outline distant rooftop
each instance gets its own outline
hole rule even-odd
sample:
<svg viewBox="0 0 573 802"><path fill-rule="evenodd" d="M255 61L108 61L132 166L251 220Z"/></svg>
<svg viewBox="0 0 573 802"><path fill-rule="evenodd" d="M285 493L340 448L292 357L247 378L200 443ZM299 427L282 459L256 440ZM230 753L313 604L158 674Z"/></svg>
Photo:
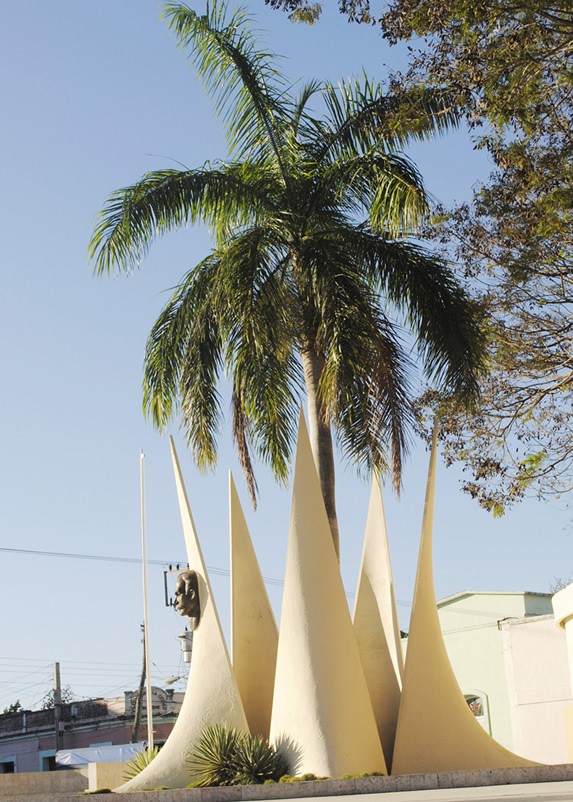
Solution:
<svg viewBox="0 0 573 802"><path fill-rule="evenodd" d="M549 592L525 591L471 591L461 591L437 601L438 607L448 604L465 597L470 596L532 596L539 597L550 598L554 595Z"/></svg>

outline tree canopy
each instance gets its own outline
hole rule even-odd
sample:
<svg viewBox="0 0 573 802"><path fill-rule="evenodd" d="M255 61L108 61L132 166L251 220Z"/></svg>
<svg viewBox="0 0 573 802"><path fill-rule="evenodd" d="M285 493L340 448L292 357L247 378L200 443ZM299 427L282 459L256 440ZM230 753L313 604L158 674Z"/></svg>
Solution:
<svg viewBox="0 0 573 802"><path fill-rule="evenodd" d="M3 714L8 714L15 713L19 712L23 710L22 704L21 704L19 699L2 709Z"/></svg>
<svg viewBox="0 0 573 802"><path fill-rule="evenodd" d="M448 86L465 112L477 146L488 149L495 170L476 190L472 201L453 210L439 209L433 235L452 253L479 288L493 319L492 350L494 368L484 386L478 413L464 418L448 401L441 404L446 459L461 461L472 473L464 487L486 507L498 513L531 489L540 494L569 492L573 485L573 430L570 423L573 397L573 213L573 12L569 2L499 1L489 4L470 4L457 0L436 4L399 0L381 19L382 31L391 41L424 37L406 75L399 77L406 84Z"/></svg>
<svg viewBox="0 0 573 802"><path fill-rule="evenodd" d="M454 209L438 208L434 226L425 233L441 242L446 252L462 264L492 314L492 371L482 390L480 412L466 417L434 393L422 400L440 409L447 461L461 461L471 474L464 487L486 507L497 513L532 489L540 495L570 491L573 479L573 431L570 422L573 397L573 370L571 344L573 320L573 158L573 11L569 0L497 0L491 3L470 3L460 0L429 3L418 0L396 0L383 7L374 19L369 1L338 4L350 20L375 22L388 42L408 41L411 59L405 74L395 76L396 85L448 87L465 115L477 147L488 149L494 168L489 178L476 188L472 201ZM294 14L308 4L295 0L270 0L271 4Z"/></svg>
<svg viewBox="0 0 573 802"><path fill-rule="evenodd" d="M414 238L427 215L428 203L420 175L401 151L409 140L438 132L456 123L447 92L420 89L388 95L381 84L364 79L334 85L312 81L296 91L283 78L275 56L260 49L244 9L229 13L224 5L212 4L204 16L181 4L167 4L166 17L213 98L226 127L230 160L187 170L165 170L149 173L132 186L114 192L104 207L90 249L98 274L138 265L154 238L186 223L206 222L214 238L214 250L186 274L152 329L145 357L144 408L160 428L179 415L198 466L213 466L222 414L219 387L222 371L228 375L232 388L233 436L253 497L256 491L251 453L253 449L281 480L287 477L300 401L306 391L313 449L335 544L337 540L332 429L346 453L357 464L390 472L399 487L402 461L412 424L411 379L415 366L401 325L412 331L423 370L445 391L472 403L485 362L480 309L466 294L447 262L424 249ZM317 116L311 104L316 103L323 111Z"/></svg>

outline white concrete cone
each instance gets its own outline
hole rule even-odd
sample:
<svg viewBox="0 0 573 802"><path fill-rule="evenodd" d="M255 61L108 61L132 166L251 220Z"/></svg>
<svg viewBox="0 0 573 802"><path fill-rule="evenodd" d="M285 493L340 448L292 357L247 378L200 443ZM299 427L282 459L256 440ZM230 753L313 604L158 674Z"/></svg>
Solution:
<svg viewBox="0 0 573 802"><path fill-rule="evenodd" d="M277 627L232 475L229 474L230 537L231 553L231 603L232 665L250 730L254 734L259 734L267 738L269 734L275 674L278 639Z"/></svg>
<svg viewBox="0 0 573 802"><path fill-rule="evenodd" d="M345 773L386 772L386 767L344 591L304 419L301 414L298 436L290 527L271 726L271 738L290 761L290 772L296 774L311 772L321 776L335 777Z"/></svg>
<svg viewBox="0 0 573 802"><path fill-rule="evenodd" d="M403 660L400 630L396 608L393 579L382 496L378 478L373 476L353 620L354 628L375 717L387 764L390 771L395 737L403 674Z"/></svg>
<svg viewBox="0 0 573 802"><path fill-rule="evenodd" d="M175 725L165 744L155 759L140 774L115 790L119 792L128 792L157 787L180 788L187 786L192 780L189 762L194 746L202 732L208 725L227 724L241 731L248 731L248 726L228 654L200 546L191 513L174 444L170 437L175 478L189 566L198 573L201 614L199 625L194 633L192 658L185 697Z"/></svg>
<svg viewBox="0 0 573 802"><path fill-rule="evenodd" d="M449 661L440 627L433 580L432 541L437 441L437 428L435 428L429 468L417 574L406 656L404 678L392 767L392 774L403 774L529 766L539 765L517 755L503 747L486 733L470 710L459 687Z"/></svg>

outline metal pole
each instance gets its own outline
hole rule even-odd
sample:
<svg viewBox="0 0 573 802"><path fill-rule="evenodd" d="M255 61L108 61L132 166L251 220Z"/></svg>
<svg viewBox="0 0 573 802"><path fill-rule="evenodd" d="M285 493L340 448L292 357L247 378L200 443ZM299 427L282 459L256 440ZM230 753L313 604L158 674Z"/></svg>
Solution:
<svg viewBox="0 0 573 802"><path fill-rule="evenodd" d="M145 663L147 668L146 675L146 692L148 744L149 753L154 747L153 726L152 693L150 678L149 639L149 634L147 590L148 586L147 575L146 541L145 532L145 494L144 471L144 461L145 457L143 449L140 454L140 487L141 509L141 527L142 549L143 581L144 613L144 651Z"/></svg>
<svg viewBox="0 0 573 802"><path fill-rule="evenodd" d="M139 686L136 696L134 714L131 742L136 744L138 741L139 730L141 721L141 712L143 704L143 694L145 685L146 675L145 637L145 628L143 624L141 626L143 650L142 672L141 673Z"/></svg>
<svg viewBox="0 0 573 802"><path fill-rule="evenodd" d="M55 742L55 751L59 751L61 738L60 733L60 725L62 713L61 683L60 676L60 666L59 662L55 662L53 668L53 677L54 709Z"/></svg>

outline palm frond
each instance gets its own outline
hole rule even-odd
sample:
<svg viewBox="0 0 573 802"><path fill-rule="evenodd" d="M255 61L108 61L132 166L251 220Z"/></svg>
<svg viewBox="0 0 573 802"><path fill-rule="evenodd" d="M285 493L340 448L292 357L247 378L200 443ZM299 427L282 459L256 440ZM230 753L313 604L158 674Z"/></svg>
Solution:
<svg viewBox="0 0 573 802"><path fill-rule="evenodd" d="M280 237L267 229L262 230L254 228L243 233L229 242L221 258L221 285L227 311L225 322L226 355L225 360L232 375L236 394L241 402L241 415L249 424L253 444L261 458L271 466L276 477L284 481L288 475L289 459L295 435L296 411L300 402L301 380L300 367L294 351L293 294L280 269L284 253Z"/></svg>
<svg viewBox="0 0 573 802"><path fill-rule="evenodd" d="M235 386L233 390L232 401L232 437L237 449L239 460L247 485L252 504L255 509L257 505L258 486L255 478L253 466L250 453L249 444L251 438L250 425L249 420L245 412L240 389Z"/></svg>
<svg viewBox="0 0 573 802"><path fill-rule="evenodd" d="M314 79L305 84L294 101L290 117L290 129L296 134L302 121L307 127L311 120L308 115L307 108L310 99L320 92L322 88L322 83L318 79Z"/></svg>
<svg viewBox="0 0 573 802"><path fill-rule="evenodd" d="M405 241L388 241L363 231L354 238L354 244L362 258L371 278L397 307L406 313L409 325L417 337L418 349L429 377L442 382L445 388L465 399L470 404L479 396L479 382L487 367L487 355L483 329L484 322L481 311L464 290L447 262L413 243Z"/></svg>
<svg viewBox="0 0 573 802"><path fill-rule="evenodd" d="M222 366L222 342L215 309L212 304L211 290L219 262L216 257L210 257L191 271L184 282L179 286L153 327L148 340L144 362L143 403L145 412L150 415L158 428L163 428L176 412L180 412L187 441L201 470L216 464L216 438L222 419L220 397L217 388L218 379Z"/></svg>
<svg viewBox="0 0 573 802"><path fill-rule="evenodd" d="M188 49L197 71L208 91L214 98L217 111L226 125L229 148L238 156L254 158L262 151L268 155L270 149L277 162L281 162L281 141L286 112L283 97L287 87L276 65L277 56L261 49L251 29L252 18L244 8L238 8L229 15L227 3L214 1L207 5L206 14L201 16L183 3L167 3L164 12L181 46Z"/></svg>
<svg viewBox="0 0 573 802"><path fill-rule="evenodd" d="M242 164L221 165L217 168L207 167L189 171L165 170L148 173L134 185L114 191L102 209L89 246L89 253L95 264L95 272L100 274L137 267L155 238L181 226L204 221L220 239L232 228L240 226L268 208L271 202L268 172L248 163Z"/></svg>
<svg viewBox="0 0 573 802"><path fill-rule="evenodd" d="M420 175L411 161L404 156L382 153L368 153L334 163L321 170L314 183L313 191L308 201L308 210L313 212L331 198L338 208L346 214L347 218L367 216L372 230L392 238L415 232L428 216L429 204Z"/></svg>
<svg viewBox="0 0 573 802"><path fill-rule="evenodd" d="M385 94L383 85L371 82L365 75L361 80L342 81L337 88L331 84L324 84L323 95L328 114L323 120L321 149L323 158L331 161L377 149L389 152L403 149L411 140L420 140L446 131L457 126L459 117L452 94L442 90L421 88Z"/></svg>
<svg viewBox="0 0 573 802"><path fill-rule="evenodd" d="M309 278L313 284L308 296L314 303L318 320L316 346L324 354L325 367L318 386L325 416L334 426L347 454L356 463L371 469L391 469L394 485L400 487L403 456L407 449L407 432L413 420L409 398L409 373L412 366L399 343L393 326L380 310L378 297L361 275L359 262L354 262L353 254L342 238L329 241L325 238L312 244L317 253L313 260L309 252L304 253L306 265L316 262Z"/></svg>

